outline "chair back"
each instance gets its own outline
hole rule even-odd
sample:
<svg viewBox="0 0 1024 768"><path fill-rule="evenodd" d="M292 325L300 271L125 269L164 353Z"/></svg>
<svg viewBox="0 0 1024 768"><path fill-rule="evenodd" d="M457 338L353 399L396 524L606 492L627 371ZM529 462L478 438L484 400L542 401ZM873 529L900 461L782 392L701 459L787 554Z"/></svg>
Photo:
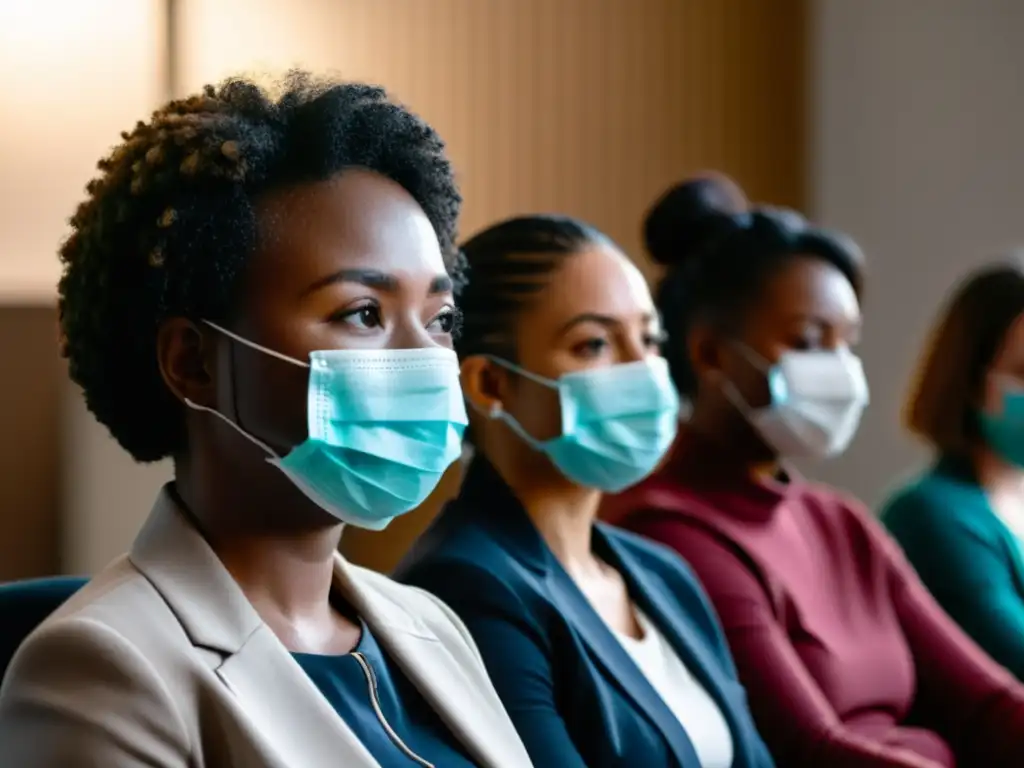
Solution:
<svg viewBox="0 0 1024 768"><path fill-rule="evenodd" d="M82 577L49 577L45 578L30 579L0 584L0 681L16 650L28 635L52 613L88 581Z"/></svg>

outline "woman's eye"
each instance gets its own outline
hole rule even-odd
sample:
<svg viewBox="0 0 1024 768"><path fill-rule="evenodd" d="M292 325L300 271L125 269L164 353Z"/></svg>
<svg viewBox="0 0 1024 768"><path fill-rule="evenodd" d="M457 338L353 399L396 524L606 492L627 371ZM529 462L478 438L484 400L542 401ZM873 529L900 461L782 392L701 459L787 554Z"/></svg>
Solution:
<svg viewBox="0 0 1024 768"><path fill-rule="evenodd" d="M380 308L375 305L365 305L354 309L340 313L334 317L336 320L345 322L363 329L371 329L381 327L382 323Z"/></svg>
<svg viewBox="0 0 1024 768"><path fill-rule="evenodd" d="M659 332L650 333L645 335L643 341L645 346L650 349L659 349L667 340L666 334L660 330Z"/></svg>
<svg viewBox="0 0 1024 768"><path fill-rule="evenodd" d="M608 340L600 337L595 337L576 344L575 351L580 355L586 357L595 357L600 355L608 346Z"/></svg>
<svg viewBox="0 0 1024 768"><path fill-rule="evenodd" d="M453 308L447 308L436 316L431 322L429 326L430 329L443 334L454 334L458 331L460 317L458 311Z"/></svg>

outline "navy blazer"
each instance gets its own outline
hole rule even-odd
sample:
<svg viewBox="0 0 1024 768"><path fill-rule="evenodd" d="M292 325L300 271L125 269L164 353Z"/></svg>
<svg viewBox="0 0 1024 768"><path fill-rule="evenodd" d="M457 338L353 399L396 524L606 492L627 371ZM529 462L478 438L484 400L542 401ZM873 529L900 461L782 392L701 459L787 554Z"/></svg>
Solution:
<svg viewBox="0 0 1024 768"><path fill-rule="evenodd" d="M490 464L478 456L470 466L459 497L449 504L397 568L396 578L432 592L454 609L472 633L496 688L537 768L588 768L638 766L645 768L700 768L699 760L683 727L553 555L511 491ZM661 631L687 667L717 702L729 724L734 744L733 768L771 768L773 761L756 730L720 626L697 579L681 559L667 548L597 523L593 537L594 552L623 576L633 601Z"/></svg>

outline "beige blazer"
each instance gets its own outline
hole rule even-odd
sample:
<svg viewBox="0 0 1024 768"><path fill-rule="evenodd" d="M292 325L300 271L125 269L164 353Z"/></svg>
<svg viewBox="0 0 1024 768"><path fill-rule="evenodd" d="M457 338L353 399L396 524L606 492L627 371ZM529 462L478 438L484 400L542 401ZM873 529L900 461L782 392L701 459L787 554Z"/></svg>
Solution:
<svg viewBox="0 0 1024 768"><path fill-rule="evenodd" d="M203 538L186 519L165 489L129 554L112 563L42 625L20 646L0 689L0 766L11 768L379 768L378 764L261 619ZM434 596L346 562L339 554L335 567L336 588L354 605L389 654L440 715L477 764L489 768L529 768L531 762L489 680L473 641L458 618Z"/></svg>

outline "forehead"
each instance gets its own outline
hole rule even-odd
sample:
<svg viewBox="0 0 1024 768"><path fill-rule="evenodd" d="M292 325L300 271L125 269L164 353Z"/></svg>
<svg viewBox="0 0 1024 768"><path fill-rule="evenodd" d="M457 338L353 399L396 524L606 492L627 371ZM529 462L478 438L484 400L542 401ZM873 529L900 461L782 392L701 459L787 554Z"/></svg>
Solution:
<svg viewBox="0 0 1024 768"><path fill-rule="evenodd" d="M579 314L592 313L627 319L654 312L653 301L647 284L640 270L614 245L601 243L589 245L565 258L558 268L547 276L545 286L538 293L523 318L523 323L529 325L531 329L557 328Z"/></svg>
<svg viewBox="0 0 1024 768"><path fill-rule="evenodd" d="M438 275L446 271L435 231L423 209L403 187L382 175L362 169L350 169L326 181L303 185L271 194L259 203L260 256L255 261L252 271L266 274L271 283L281 289L305 286L340 269L369 268L402 276Z"/></svg>
<svg viewBox="0 0 1024 768"><path fill-rule="evenodd" d="M771 274L765 286L760 308L771 314L809 316L829 321L844 321L856 319L859 315L859 303L853 286L843 273L830 263L818 257L798 255L784 261L780 267Z"/></svg>

